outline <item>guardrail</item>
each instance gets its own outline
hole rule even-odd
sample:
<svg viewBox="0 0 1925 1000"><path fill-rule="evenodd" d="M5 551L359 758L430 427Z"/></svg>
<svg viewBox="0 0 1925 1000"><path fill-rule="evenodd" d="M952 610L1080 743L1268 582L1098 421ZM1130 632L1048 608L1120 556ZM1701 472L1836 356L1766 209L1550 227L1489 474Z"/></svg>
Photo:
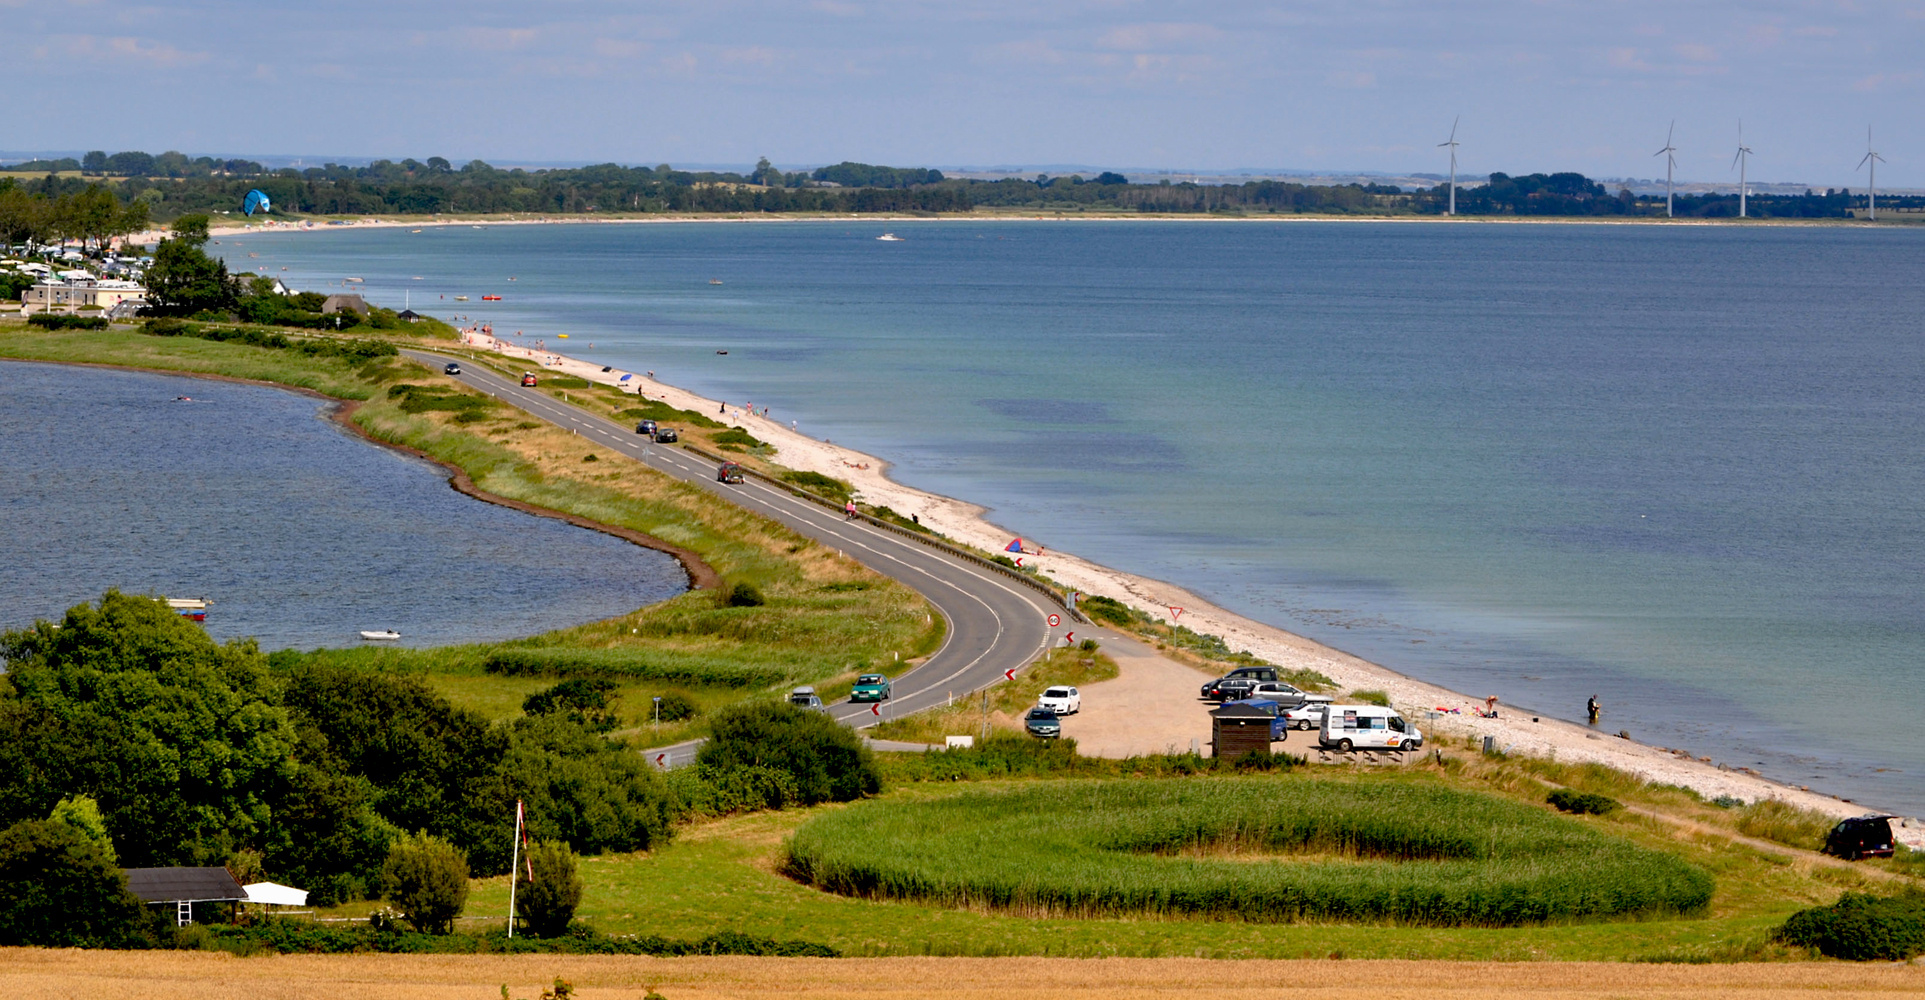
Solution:
<svg viewBox="0 0 1925 1000"><path fill-rule="evenodd" d="M1062 595L1041 581L1010 567L1001 564L924 532L917 532L858 511L856 516L872 526L898 534L955 557L1008 577L1042 593L1079 623L1088 624L1089 620L1078 610L1066 602ZM740 470L745 475L828 509L847 514L842 508L833 501L792 484L744 466ZM733 461L685 441L682 448L706 459L719 463Z"/></svg>

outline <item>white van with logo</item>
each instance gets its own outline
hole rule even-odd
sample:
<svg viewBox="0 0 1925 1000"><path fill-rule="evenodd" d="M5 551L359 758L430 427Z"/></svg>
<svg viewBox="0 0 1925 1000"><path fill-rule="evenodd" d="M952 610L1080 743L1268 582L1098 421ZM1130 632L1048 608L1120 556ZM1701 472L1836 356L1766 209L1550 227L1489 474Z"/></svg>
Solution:
<svg viewBox="0 0 1925 1000"><path fill-rule="evenodd" d="M1411 751L1421 748L1423 741L1423 734L1392 708L1372 705L1333 705L1327 706L1322 723L1319 742L1323 748L1347 752L1356 749L1393 750Z"/></svg>

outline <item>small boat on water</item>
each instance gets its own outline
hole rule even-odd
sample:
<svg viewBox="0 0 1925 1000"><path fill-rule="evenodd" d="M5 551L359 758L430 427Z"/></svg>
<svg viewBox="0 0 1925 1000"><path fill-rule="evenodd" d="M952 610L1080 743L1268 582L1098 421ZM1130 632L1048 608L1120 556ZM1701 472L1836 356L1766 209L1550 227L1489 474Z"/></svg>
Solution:
<svg viewBox="0 0 1925 1000"><path fill-rule="evenodd" d="M903 241L903 238L897 236L891 232L887 232L876 238L879 241L887 241L896 242Z"/></svg>
<svg viewBox="0 0 1925 1000"><path fill-rule="evenodd" d="M456 301L468 301L469 297L466 295L458 295L454 297Z"/></svg>
<svg viewBox="0 0 1925 1000"><path fill-rule="evenodd" d="M183 599L167 598L166 602L170 608L181 616L197 622L205 622L206 614L206 608L212 603L204 599Z"/></svg>
<svg viewBox="0 0 1925 1000"><path fill-rule="evenodd" d="M400 634L392 629L381 631L359 631L359 637L364 640L375 641L393 641L401 638Z"/></svg>
<svg viewBox="0 0 1925 1000"><path fill-rule="evenodd" d="M712 285L722 285L723 281L720 279L710 279L709 284Z"/></svg>
<svg viewBox="0 0 1925 1000"><path fill-rule="evenodd" d="M481 296L481 301L502 301L502 296L498 295L485 295Z"/></svg>

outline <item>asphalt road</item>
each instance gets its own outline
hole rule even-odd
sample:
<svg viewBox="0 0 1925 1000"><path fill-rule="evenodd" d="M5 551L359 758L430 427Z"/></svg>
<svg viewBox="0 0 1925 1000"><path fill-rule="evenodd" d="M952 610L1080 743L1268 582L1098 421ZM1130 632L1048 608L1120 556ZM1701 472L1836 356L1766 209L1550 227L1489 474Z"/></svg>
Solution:
<svg viewBox="0 0 1925 1000"><path fill-rule="evenodd" d="M996 573L862 521L846 521L841 514L754 479L733 485L716 482L716 465L675 445L657 445L625 426L560 401L536 389L528 389L479 365L465 366L457 379L531 415L582 435L668 475L698 485L735 504L771 518L919 592L947 620L943 646L920 666L894 679L892 699L880 704L880 717L866 704L838 703L830 708L835 719L858 728L940 704L1003 681L1005 670L1026 667L1063 633L1048 626L1047 616L1062 610L1040 593ZM648 752L666 767L691 761L698 743L690 742ZM462 358L409 350L402 353L436 367Z"/></svg>

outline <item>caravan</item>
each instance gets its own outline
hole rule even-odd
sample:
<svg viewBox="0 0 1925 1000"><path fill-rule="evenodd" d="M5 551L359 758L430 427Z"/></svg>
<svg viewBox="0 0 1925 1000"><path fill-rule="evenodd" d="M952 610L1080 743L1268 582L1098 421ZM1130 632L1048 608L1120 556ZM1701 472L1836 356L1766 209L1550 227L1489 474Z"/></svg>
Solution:
<svg viewBox="0 0 1925 1000"><path fill-rule="evenodd" d="M1412 751L1421 748L1423 741L1423 734L1393 709L1374 705L1329 705L1325 711L1319 741L1323 748L1347 752L1357 749Z"/></svg>

